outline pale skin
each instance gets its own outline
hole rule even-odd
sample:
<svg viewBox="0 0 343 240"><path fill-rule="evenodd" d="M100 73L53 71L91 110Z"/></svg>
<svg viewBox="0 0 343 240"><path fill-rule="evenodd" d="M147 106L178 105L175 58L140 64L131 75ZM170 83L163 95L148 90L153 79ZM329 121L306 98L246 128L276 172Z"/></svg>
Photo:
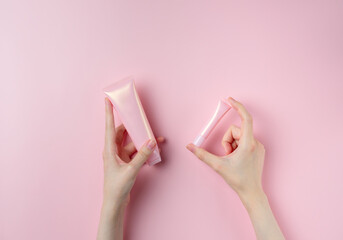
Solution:
<svg viewBox="0 0 343 240"><path fill-rule="evenodd" d="M124 213L130 197L130 192L133 186L139 170L149 157L153 150L157 145L156 141L152 140L148 140L138 152L131 141L124 146L125 138L127 133L123 125L115 128L113 111L113 107L110 101L106 97L105 102L105 144L103 152L104 172L104 178L103 201L97 237L98 240L105 240L109 239L114 240L123 240L123 233ZM160 143L164 141L163 136L156 139Z"/></svg>
<svg viewBox="0 0 343 240"><path fill-rule="evenodd" d="M252 117L241 103L232 98L228 98L231 105L239 114L242 122L240 128L233 125L229 127L222 140L222 144L226 152L226 156L217 156L204 149L188 143L187 148L199 158L217 172L238 195L248 212L258 240L277 240L285 239L281 231L270 207L267 196L264 191L261 180L265 154L264 146L253 136L253 124ZM109 100L105 99L106 111L106 124L105 145L103 153L104 165L104 196L97 238L99 240L123 240L123 234L124 211L129 201L129 194L139 170L152 152L156 146L155 142L148 141L133 158L132 155L136 151L132 143L125 146L123 144L125 129L122 125L116 129L114 126L113 107ZM164 137L159 137L156 142L164 142Z"/></svg>
<svg viewBox="0 0 343 240"><path fill-rule="evenodd" d="M255 230L256 236L258 240L278 240L285 239L281 231L270 207L267 196L264 191L262 185L262 173L265 155L265 150L263 145L258 140L254 138L253 131L253 121L251 116L244 106L233 98L229 98L230 105L239 113L241 120L241 127L231 125L224 135L222 140L222 144L226 152L226 156L217 156L207 151L192 144L188 144L187 148L199 158L217 172L238 195L249 214L251 220Z"/></svg>

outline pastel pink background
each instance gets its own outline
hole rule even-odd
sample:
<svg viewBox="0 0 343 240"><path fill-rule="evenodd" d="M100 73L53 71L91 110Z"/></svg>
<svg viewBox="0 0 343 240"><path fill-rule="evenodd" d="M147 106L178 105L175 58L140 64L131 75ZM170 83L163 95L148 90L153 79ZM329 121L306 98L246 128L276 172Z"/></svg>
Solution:
<svg viewBox="0 0 343 240"><path fill-rule="evenodd" d="M138 90L155 134L165 136L168 140L163 146L163 163L142 169L132 192L126 228L126 239L134 240L215 239L254 239L254 232L246 211L235 194L220 177L188 152L184 146L193 140L212 113L220 97L232 96L244 103L254 118L255 135L266 147L264 186L275 214L287 239L342 239L343 165L342 141L343 39L343 1L186 1L78 0L72 1L14 0L0 2L0 155L0 239L95 239L102 197L102 153L104 129L104 104L103 87L128 75L135 75ZM220 124L206 144L206 148L218 154L224 154L219 140L231 123L240 124L237 114L231 111Z"/></svg>

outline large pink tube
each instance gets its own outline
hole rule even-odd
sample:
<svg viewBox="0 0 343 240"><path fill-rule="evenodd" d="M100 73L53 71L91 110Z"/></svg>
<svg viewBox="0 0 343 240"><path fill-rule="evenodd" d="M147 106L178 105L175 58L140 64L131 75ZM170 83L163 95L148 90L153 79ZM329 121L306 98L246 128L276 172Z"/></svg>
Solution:
<svg viewBox="0 0 343 240"><path fill-rule="evenodd" d="M136 149L140 149L143 145L148 139L155 139L149 123L136 90L133 78L132 77L128 77L104 89L105 94L108 96L126 129L136 148ZM162 161L157 146L147 161L150 166Z"/></svg>
<svg viewBox="0 0 343 240"><path fill-rule="evenodd" d="M231 106L227 99L223 99L221 100L220 100L215 111L215 112L212 117L195 140L194 140L193 144L199 147L202 145L202 144L207 138L215 127L225 114L226 113L231 109Z"/></svg>

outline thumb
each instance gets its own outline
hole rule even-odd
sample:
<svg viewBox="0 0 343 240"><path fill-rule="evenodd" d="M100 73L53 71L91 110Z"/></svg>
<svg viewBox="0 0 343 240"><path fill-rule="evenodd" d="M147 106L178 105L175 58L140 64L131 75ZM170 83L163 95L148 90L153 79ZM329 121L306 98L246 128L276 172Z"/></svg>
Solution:
<svg viewBox="0 0 343 240"><path fill-rule="evenodd" d="M202 148L198 147L191 143L186 146L188 150L192 152L195 155L201 160L215 170L218 168L220 162L218 156L215 155L209 152Z"/></svg>
<svg viewBox="0 0 343 240"><path fill-rule="evenodd" d="M141 148L137 153L130 163L131 164L137 169L137 170L141 168L141 167L148 159L156 146L156 141L153 139L149 139Z"/></svg>

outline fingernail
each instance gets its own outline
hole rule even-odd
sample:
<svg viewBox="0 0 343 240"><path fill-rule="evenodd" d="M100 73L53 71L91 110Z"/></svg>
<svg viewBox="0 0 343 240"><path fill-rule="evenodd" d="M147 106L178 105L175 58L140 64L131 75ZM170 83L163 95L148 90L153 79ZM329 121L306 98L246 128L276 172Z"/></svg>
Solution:
<svg viewBox="0 0 343 240"><path fill-rule="evenodd" d="M236 102L236 101L233 97L229 97L229 101L230 100L234 102Z"/></svg>
<svg viewBox="0 0 343 240"><path fill-rule="evenodd" d="M153 150L154 149L156 145L156 141L154 140L152 140L150 139L147 145L147 147L151 150Z"/></svg>
<svg viewBox="0 0 343 240"><path fill-rule="evenodd" d="M189 151L194 152L195 150L195 146L192 144L188 144L186 147Z"/></svg>

